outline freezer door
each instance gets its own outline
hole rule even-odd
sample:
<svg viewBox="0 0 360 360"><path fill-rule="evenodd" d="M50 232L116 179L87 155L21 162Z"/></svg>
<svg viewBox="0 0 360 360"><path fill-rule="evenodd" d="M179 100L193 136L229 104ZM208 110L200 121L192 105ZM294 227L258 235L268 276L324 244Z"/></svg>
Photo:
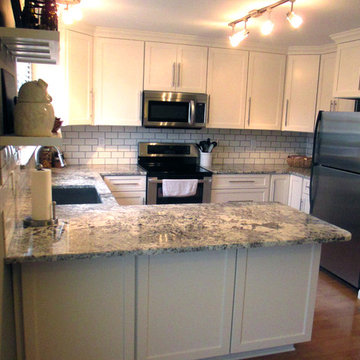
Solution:
<svg viewBox="0 0 360 360"><path fill-rule="evenodd" d="M322 249L321 266L333 273L357 288L359 288L360 262L360 175L329 168L319 165L314 165L311 181L311 214L321 219L345 229L352 233L352 240L348 242L323 244Z"/></svg>
<svg viewBox="0 0 360 360"><path fill-rule="evenodd" d="M313 158L314 164L320 164L339 169L360 173L360 113L340 112L320 112L318 117L314 141L314 145Z"/></svg>

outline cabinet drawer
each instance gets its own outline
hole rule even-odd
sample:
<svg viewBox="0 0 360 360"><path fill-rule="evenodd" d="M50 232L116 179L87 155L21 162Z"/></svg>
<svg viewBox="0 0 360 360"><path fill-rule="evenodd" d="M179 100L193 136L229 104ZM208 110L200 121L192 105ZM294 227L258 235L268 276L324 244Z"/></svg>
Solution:
<svg viewBox="0 0 360 360"><path fill-rule="evenodd" d="M123 191L138 191L145 190L146 186L146 177L144 176L105 176L104 179L109 188L112 192Z"/></svg>
<svg viewBox="0 0 360 360"><path fill-rule="evenodd" d="M242 189L264 188L269 186L269 175L213 175L212 189Z"/></svg>
<svg viewBox="0 0 360 360"><path fill-rule="evenodd" d="M116 191L112 193L119 205L144 205L145 203L145 191L138 191L120 192Z"/></svg>
<svg viewBox="0 0 360 360"><path fill-rule="evenodd" d="M268 201L269 195L268 188L263 189L239 189L217 190L212 190L211 195L211 203L219 203L235 201L242 201L246 202L251 201L259 202Z"/></svg>

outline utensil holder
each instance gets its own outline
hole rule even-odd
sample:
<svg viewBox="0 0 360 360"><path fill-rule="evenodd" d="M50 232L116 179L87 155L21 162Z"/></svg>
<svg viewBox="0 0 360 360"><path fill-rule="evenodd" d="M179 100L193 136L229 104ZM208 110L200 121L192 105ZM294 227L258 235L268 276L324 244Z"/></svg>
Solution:
<svg viewBox="0 0 360 360"><path fill-rule="evenodd" d="M201 152L200 150L200 166L203 167L208 168L206 167L211 167L212 161L212 153L206 152Z"/></svg>

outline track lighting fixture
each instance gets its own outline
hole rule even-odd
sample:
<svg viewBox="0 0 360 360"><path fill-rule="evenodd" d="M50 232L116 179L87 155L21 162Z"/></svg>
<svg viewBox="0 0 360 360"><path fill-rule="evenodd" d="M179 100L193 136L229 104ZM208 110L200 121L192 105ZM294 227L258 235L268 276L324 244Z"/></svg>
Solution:
<svg viewBox="0 0 360 360"><path fill-rule="evenodd" d="M235 47L239 45L241 41L248 37L249 32L246 27L247 21L248 20L244 21L244 29L236 32L235 29L235 25L233 26L232 31L232 35L230 36L229 37L230 42L233 47Z"/></svg>
<svg viewBox="0 0 360 360"><path fill-rule="evenodd" d="M287 13L287 19L293 28L299 28L303 21L302 18L293 11L294 4L295 0L280 0L266 7L260 9L256 9L251 11L246 15L239 19L233 21L228 24L232 29L232 33L229 37L230 42L233 47L238 46L240 42L246 38L249 34L249 32L246 28L247 21L251 18L259 17L268 11L269 16L267 21L262 25L261 31L263 35L269 35L273 31L274 25L270 18L272 9L273 9L287 2L291 2L291 7L290 12ZM235 27L239 22L244 22L244 29L238 32L235 31Z"/></svg>

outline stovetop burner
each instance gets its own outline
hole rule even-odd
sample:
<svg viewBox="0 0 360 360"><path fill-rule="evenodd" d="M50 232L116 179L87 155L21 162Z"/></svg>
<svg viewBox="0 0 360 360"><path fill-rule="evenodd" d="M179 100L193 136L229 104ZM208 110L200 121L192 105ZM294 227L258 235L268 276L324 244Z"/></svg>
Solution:
<svg viewBox="0 0 360 360"><path fill-rule="evenodd" d="M194 144L176 143L139 143L139 148L138 165L147 171L147 175L152 177L167 178L197 178L201 179L205 176L211 176L212 172L199 166L199 153Z"/></svg>

